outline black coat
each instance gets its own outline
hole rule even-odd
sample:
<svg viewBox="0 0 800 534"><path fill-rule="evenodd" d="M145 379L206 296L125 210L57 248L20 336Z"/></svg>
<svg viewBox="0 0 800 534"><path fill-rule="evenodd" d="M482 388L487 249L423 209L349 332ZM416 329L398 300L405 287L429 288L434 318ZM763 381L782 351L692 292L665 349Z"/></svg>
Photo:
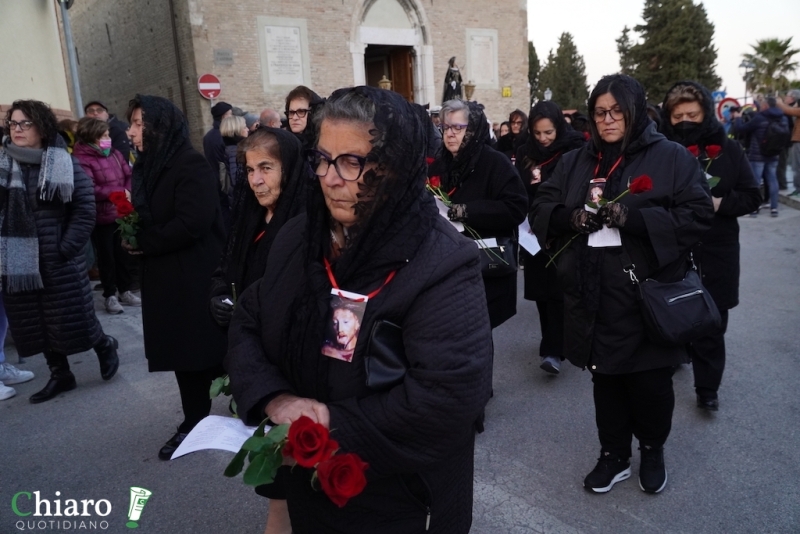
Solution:
<svg viewBox="0 0 800 534"><path fill-rule="evenodd" d="M205 158L186 142L169 161L158 178L149 201L153 224L140 230L137 237L142 253L141 280L142 310L145 351L150 371L197 371L211 368L221 363L225 350L225 332L213 322L208 310L208 298L212 275L220 260L224 239L224 232L220 216L218 176L209 166Z"/></svg>
<svg viewBox="0 0 800 534"><path fill-rule="evenodd" d="M645 193L625 196L620 202L638 211L643 221L640 233L633 224L621 230L623 246L603 249L599 265L600 285L599 310L591 311L587 306L580 275L586 270L587 236L579 237L557 257L558 271L565 302L564 354L574 365L605 374L623 374L670 366L685 362L687 358L683 347L662 347L650 343L646 337L637 299L637 290L623 269L622 247L628 253L638 279L655 278L661 281L674 281L682 278L686 269L685 258L689 250L709 227L714 212L704 174L696 159L680 145L669 141L650 124L632 145L620 174L625 181L646 174L652 178L653 189ZM541 185L533 206L534 230L541 244L557 236L554 250L558 250L574 235L574 231L558 231L551 217L562 206L568 212L584 206L589 183L599 161L592 145L563 156L551 179Z"/></svg>
<svg viewBox="0 0 800 534"><path fill-rule="evenodd" d="M303 214L286 224L273 243L264 277L249 288L240 299L229 330L229 348L226 360L235 399L246 423L256 425L263 416L263 400L284 390L306 397L310 391L329 407L331 437L337 440L343 452L357 452L369 465L366 490L339 509L321 492L311 489L309 469L294 467L285 482L293 531L297 534L342 533L423 534L429 505L431 533L468 533L471 524L473 492L474 423L488 399L491 389L491 333L481 280L478 252L474 244L456 233L447 222L438 217L417 253L367 305L352 364L319 355L299 362L298 356L281 349L287 344L287 322L292 316L292 302L308 271L320 307L327 310L331 287L321 262L306 262L306 218ZM376 320L388 320L402 327L405 350L410 366L402 383L388 390L378 391L367 389L364 361L370 331ZM349 291L367 293L375 287L345 287ZM301 370L285 375L286 366Z"/></svg>
<svg viewBox="0 0 800 534"><path fill-rule="evenodd" d="M721 178L720 182L711 190L711 196L723 199L712 221L711 229L701 236L701 242L694 247L694 256L701 270L704 284L721 310L730 309L738 305L739 299L740 254L738 217L756 211L761 203L761 194L750 165L739 144L731 139L726 139L720 156L711 162L708 173Z"/></svg>
<svg viewBox="0 0 800 534"><path fill-rule="evenodd" d="M26 183L28 200L34 214L39 244L39 269L44 286L42 290L20 293L2 292L10 330L20 356L31 356L48 350L67 355L89 350L100 341L103 331L95 314L93 296L85 263L84 252L95 223L95 205L93 184L75 158L73 158L74 186L71 202L63 203L56 197L51 202L37 199L37 188L40 165L19 164Z"/></svg>
<svg viewBox="0 0 800 534"><path fill-rule="evenodd" d="M112 142L112 147L120 152L123 156L125 161L130 163L130 155L133 148L127 133L129 126L127 123L119 119L115 115L111 115L108 121L109 127L109 132Z"/></svg>
<svg viewBox="0 0 800 534"><path fill-rule="evenodd" d="M463 221L483 238L498 237L512 237L516 240L519 225L525 220L528 204L527 193L517 171L508 159L501 153L487 146L483 146L481 154L475 166L460 188L449 197L453 203L466 205L467 220ZM498 326L516 314L517 290L517 272L502 277L484 278L487 300L492 329ZM434 176L441 172L441 160L437 160L430 168L429 175Z"/></svg>

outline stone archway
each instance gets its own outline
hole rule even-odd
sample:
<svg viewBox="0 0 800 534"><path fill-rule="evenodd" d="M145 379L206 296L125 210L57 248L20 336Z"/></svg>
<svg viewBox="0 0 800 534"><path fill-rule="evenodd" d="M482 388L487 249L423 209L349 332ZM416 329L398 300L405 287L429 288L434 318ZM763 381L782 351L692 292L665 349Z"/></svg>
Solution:
<svg viewBox="0 0 800 534"><path fill-rule="evenodd" d="M412 47L414 55L413 69L414 101L421 104L436 104L434 81L433 48L430 43L430 25L422 6L415 0L361 0L353 15L350 45L353 64L354 85L366 85L365 53L367 45L401 46ZM393 15L404 14L405 18Z"/></svg>

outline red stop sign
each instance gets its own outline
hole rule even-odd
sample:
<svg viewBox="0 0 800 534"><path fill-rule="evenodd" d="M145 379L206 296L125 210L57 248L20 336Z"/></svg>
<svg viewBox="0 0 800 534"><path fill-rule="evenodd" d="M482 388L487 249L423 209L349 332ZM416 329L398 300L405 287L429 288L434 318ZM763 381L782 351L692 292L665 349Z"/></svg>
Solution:
<svg viewBox="0 0 800 534"><path fill-rule="evenodd" d="M211 100L219 97L221 90L221 84L219 78L212 74L202 74L198 80L198 89L201 95L205 98Z"/></svg>

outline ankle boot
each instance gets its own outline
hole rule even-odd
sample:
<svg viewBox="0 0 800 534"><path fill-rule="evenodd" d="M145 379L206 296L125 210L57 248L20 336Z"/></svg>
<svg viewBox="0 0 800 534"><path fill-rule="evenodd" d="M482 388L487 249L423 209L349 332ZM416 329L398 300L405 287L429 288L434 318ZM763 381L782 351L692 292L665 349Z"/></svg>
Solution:
<svg viewBox="0 0 800 534"><path fill-rule="evenodd" d="M94 348L100 364L101 376L104 380L110 380L117 372L119 365L119 359L117 354L118 342L113 336L104 335L101 340Z"/></svg>
<svg viewBox="0 0 800 534"><path fill-rule="evenodd" d="M44 353L52 376L44 388L30 397L30 402L35 404L47 401L61 393L75 389L77 385L74 376L70 370L66 355L55 353Z"/></svg>

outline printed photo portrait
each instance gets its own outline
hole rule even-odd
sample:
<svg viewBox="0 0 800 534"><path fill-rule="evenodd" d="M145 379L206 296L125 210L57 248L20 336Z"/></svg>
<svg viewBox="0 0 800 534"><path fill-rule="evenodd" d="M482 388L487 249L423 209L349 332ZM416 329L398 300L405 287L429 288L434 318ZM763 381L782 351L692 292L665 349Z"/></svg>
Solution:
<svg viewBox="0 0 800 534"><path fill-rule="evenodd" d="M351 363L354 354L367 302L356 302L333 294L328 317L325 339L322 349L323 355Z"/></svg>

